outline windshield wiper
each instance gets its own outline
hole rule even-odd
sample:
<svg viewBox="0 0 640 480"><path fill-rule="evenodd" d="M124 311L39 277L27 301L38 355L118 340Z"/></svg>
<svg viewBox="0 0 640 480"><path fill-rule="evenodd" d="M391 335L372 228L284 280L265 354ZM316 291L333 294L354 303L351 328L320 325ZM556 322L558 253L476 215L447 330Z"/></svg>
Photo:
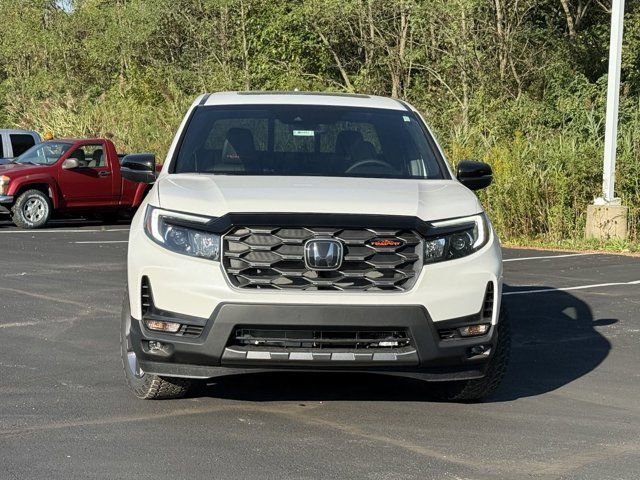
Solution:
<svg viewBox="0 0 640 480"><path fill-rule="evenodd" d="M41 164L36 162L30 161L26 161L22 162L14 161L14 163L24 164L39 165L43 165Z"/></svg>

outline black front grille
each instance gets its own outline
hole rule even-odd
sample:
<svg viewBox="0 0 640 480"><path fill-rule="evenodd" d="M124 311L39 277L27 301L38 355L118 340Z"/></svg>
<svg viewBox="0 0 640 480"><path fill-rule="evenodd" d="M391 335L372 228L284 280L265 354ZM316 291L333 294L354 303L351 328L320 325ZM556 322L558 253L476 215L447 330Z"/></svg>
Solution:
<svg viewBox="0 0 640 480"><path fill-rule="evenodd" d="M267 347L305 349L345 349L354 350L375 348L376 349L384 348L395 349L411 345L407 329L393 329L339 330L326 328L304 329L258 328L237 328L230 345L246 347Z"/></svg>
<svg viewBox="0 0 640 480"><path fill-rule="evenodd" d="M238 288L288 290L377 291L406 291L414 285L421 268L422 260L421 250L422 246L421 236L409 230L313 228L309 227L275 227L235 227L223 237L223 266L232 284ZM339 270L317 271L307 267L304 258L304 244L312 238L328 238L340 241L344 248L344 258Z"/></svg>

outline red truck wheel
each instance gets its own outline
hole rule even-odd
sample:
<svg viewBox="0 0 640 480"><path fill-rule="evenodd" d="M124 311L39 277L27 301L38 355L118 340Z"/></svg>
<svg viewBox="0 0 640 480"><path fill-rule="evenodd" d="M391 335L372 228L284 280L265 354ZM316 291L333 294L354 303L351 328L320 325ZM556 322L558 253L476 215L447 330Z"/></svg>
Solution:
<svg viewBox="0 0 640 480"><path fill-rule="evenodd" d="M48 221L51 215L52 209L51 201L48 196L39 190L33 189L26 191L19 196L12 209L12 219L15 225L21 228L28 229L33 229L43 227Z"/></svg>

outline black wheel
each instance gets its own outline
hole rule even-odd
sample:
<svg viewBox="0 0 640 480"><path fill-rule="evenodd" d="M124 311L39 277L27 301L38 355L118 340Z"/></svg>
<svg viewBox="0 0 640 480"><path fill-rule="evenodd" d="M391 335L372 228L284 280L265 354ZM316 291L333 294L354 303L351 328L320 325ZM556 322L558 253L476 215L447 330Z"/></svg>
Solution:
<svg viewBox="0 0 640 480"><path fill-rule="evenodd" d="M183 397L188 391L191 383L188 379L168 377L162 377L155 375L146 373L141 369L135 352L132 347L129 334L130 330L131 322L129 298L127 293L123 301L121 324L121 335L120 339L122 364L125 376L126 382L135 395L141 399L167 399Z"/></svg>
<svg viewBox="0 0 640 480"><path fill-rule="evenodd" d="M486 374L483 378L463 381L457 381L437 383L431 384L433 394L439 399L449 401L478 401L484 399L495 391L500 384L504 376L509 362L511 345L511 334L509 318L503 306L501 310L498 322L498 339L495 352L489 362L487 369Z"/></svg>
<svg viewBox="0 0 640 480"><path fill-rule="evenodd" d="M32 189L21 193L12 208L12 220L15 225L21 228L28 229L34 229L42 227L47 223L51 216L52 210L52 205L48 196L40 190Z"/></svg>

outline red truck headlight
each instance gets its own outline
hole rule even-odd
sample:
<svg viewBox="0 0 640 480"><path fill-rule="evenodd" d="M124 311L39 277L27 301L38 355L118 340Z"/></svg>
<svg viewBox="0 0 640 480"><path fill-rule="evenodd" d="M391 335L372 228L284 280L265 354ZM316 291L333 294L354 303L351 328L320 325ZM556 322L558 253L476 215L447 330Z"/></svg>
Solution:
<svg viewBox="0 0 640 480"><path fill-rule="evenodd" d="M1 195L5 195L8 191L10 181L11 181L10 177L4 176L0 176L0 193Z"/></svg>

